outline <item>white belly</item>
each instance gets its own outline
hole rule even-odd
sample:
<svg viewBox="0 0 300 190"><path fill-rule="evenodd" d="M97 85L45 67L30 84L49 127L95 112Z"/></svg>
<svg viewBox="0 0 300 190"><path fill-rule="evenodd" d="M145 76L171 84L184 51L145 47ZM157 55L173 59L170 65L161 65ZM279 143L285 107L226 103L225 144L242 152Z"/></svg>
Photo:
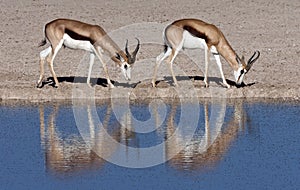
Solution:
<svg viewBox="0 0 300 190"><path fill-rule="evenodd" d="M68 34L64 34L63 38L64 40L63 44L67 47L73 49L78 49L85 50L91 52L93 52L93 48L94 49L92 45L89 41L77 40L72 39Z"/></svg>
<svg viewBox="0 0 300 190"><path fill-rule="evenodd" d="M207 45L204 39L199 38L192 35L187 31L184 31L183 34L183 48L192 49L197 49L201 48L202 49L206 49L207 47Z"/></svg>

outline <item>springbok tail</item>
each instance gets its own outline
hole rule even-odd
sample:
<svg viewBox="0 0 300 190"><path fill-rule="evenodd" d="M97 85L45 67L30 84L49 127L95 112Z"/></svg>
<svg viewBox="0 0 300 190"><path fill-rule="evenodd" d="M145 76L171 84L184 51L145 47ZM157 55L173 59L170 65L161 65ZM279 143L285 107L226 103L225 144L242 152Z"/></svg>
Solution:
<svg viewBox="0 0 300 190"><path fill-rule="evenodd" d="M47 42L46 38L44 38L38 45L38 47L44 46Z"/></svg>

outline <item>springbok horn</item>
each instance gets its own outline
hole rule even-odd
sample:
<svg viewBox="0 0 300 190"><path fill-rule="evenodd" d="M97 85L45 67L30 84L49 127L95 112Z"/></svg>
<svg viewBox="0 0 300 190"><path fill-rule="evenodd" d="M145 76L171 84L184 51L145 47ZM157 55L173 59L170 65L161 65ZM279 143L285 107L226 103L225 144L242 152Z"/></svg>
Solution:
<svg viewBox="0 0 300 190"><path fill-rule="evenodd" d="M132 58L133 56L135 58L138 51L140 47L140 42L138 38L136 38L136 39L138 43L135 49L132 54Z"/></svg>
<svg viewBox="0 0 300 190"><path fill-rule="evenodd" d="M254 62L259 58L260 54L260 52L259 51L255 51L254 53L248 61L246 69L247 71L248 72L251 68Z"/></svg>
<svg viewBox="0 0 300 190"><path fill-rule="evenodd" d="M126 54L128 58L128 62L129 64L133 64L135 61L137 52L138 52L140 46L140 42L139 39L136 38L138 42L138 43L135 49L132 53L132 54L129 53L128 48L128 40L126 40L125 51Z"/></svg>
<svg viewBox="0 0 300 190"><path fill-rule="evenodd" d="M125 50L127 57L130 57L130 53L128 51L128 40L127 38L125 46Z"/></svg>

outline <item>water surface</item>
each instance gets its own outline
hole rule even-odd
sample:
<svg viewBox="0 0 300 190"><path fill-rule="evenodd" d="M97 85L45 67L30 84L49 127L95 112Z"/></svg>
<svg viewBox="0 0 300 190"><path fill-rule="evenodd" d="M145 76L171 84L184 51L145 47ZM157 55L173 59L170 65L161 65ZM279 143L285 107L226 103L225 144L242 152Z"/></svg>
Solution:
<svg viewBox="0 0 300 190"><path fill-rule="evenodd" d="M0 127L0 179L1 189L142 189L278 189L296 189L300 186L299 177L300 162L299 123L300 105L296 103L256 102L248 102L241 100L232 101L201 101L196 105L188 105L176 103L157 103L131 103L129 111L120 106L111 107L110 103L95 106L83 106L79 108L82 115L81 121L87 128L78 128L74 115L72 106L59 104L31 106L0 106ZM147 168L130 168L117 165L107 161L107 157L116 162L121 160L123 164L127 161L139 163L146 159L153 160L157 157L162 157L166 162ZM194 118L182 118L181 110L188 108L192 110L198 110L196 128L184 127L180 128L181 120L194 121ZM160 144L172 136L172 140L164 144L162 151L145 159L138 148L152 147ZM129 148L121 149L119 144L109 143L103 135L104 129L115 141ZM143 128L139 125L148 122ZM106 159L98 157L102 154ZM96 110L97 115L90 110ZM146 131L134 132L142 129Z"/></svg>

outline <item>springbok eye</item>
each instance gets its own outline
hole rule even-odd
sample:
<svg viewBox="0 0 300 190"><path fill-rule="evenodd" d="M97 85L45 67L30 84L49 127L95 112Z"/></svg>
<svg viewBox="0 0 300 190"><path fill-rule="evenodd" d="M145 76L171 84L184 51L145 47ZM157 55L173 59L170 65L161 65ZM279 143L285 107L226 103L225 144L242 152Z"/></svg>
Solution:
<svg viewBox="0 0 300 190"><path fill-rule="evenodd" d="M241 76L244 72L244 70L241 70L240 72Z"/></svg>
<svg viewBox="0 0 300 190"><path fill-rule="evenodd" d="M124 67L126 70L128 66L125 64Z"/></svg>

